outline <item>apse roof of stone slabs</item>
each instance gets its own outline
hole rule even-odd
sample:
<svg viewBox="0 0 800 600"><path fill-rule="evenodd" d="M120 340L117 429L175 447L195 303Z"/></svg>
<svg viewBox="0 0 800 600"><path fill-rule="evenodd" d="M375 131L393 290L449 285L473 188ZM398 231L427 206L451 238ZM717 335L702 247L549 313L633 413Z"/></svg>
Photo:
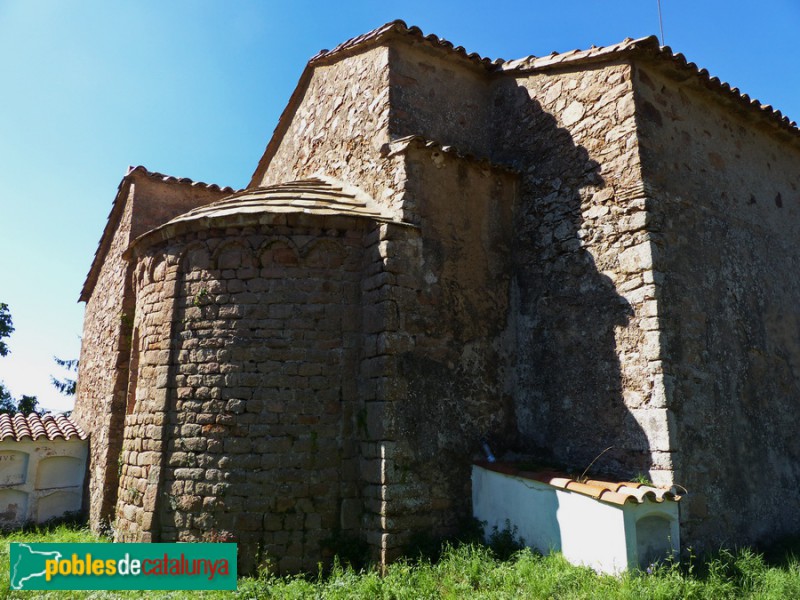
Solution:
<svg viewBox="0 0 800 600"><path fill-rule="evenodd" d="M649 485L633 482L614 482L590 479L579 481L570 475L560 472L548 470L534 471L521 469L512 463L498 462L478 461L474 463L483 468L507 475L538 481L552 486L595 498L604 502L620 505L632 502L641 504L648 500L654 502L679 501L681 497L674 489L659 488Z"/></svg>
<svg viewBox="0 0 800 600"><path fill-rule="evenodd" d="M742 105L766 114L771 120L796 134L800 134L797 124L772 107L749 97L738 89L710 75L708 71L687 60L682 53L675 54L669 46L661 46L656 35L637 39L627 38L620 43L601 47L594 46L584 50L577 49L562 53L556 52L541 57L531 56L513 60L490 59L475 53L468 53L465 49L435 35L426 35L416 26L409 26L401 20L396 20L340 44L331 50L322 50L308 62L310 66L335 60L341 55L359 52L368 47L378 45L391 37L404 36L413 38L434 48L449 52L483 67L488 71L540 71L585 62L594 62L617 59L624 54L653 59L677 69L685 80L694 75L704 87L732 98Z"/></svg>
<svg viewBox="0 0 800 600"><path fill-rule="evenodd" d="M22 441L26 438L33 440L44 437L51 441L61 438L68 440L74 437L84 441L88 437L81 427L74 422L71 418L63 415L56 415L48 414L41 416L34 413L27 415L17 413L12 415L8 414L0 414L0 441L5 441L9 439L15 441Z"/></svg>
<svg viewBox="0 0 800 600"><path fill-rule="evenodd" d="M245 189L221 200L192 210L169 221L166 225L198 219L212 219L240 213L279 212L288 213L297 212L327 215L341 214L359 216L382 220L391 220L391 216L370 197L362 191L330 178L320 176L264 187Z"/></svg>
<svg viewBox="0 0 800 600"><path fill-rule="evenodd" d="M144 238L168 239L181 231L218 226L234 226L261 222L260 215L303 214L325 216L342 216L366 218L386 222L394 220L387 209L379 205L366 193L341 181L320 175L305 179L263 187L245 189L212 203L193 209L142 235L133 242L132 247L139 244Z"/></svg>

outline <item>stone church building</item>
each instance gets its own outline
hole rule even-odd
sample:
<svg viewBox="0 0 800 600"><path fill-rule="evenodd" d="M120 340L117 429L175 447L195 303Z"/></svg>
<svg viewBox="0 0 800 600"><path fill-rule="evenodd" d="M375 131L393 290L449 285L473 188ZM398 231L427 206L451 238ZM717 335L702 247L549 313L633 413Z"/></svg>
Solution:
<svg viewBox="0 0 800 600"><path fill-rule="evenodd" d="M605 450L592 469L624 480L643 474L659 486L681 489L681 538L696 548L764 540L800 531L800 437L795 430L800 410L800 140L796 124L701 70L651 37L600 48L509 61L489 60L396 21L317 55L309 61L247 188L237 191L133 168L123 177L80 299L87 303L74 419L91 434L89 509L94 528L113 520L118 541L236 540L245 569L270 556L282 570L315 568L330 538L360 538L380 561L397 556L415 532L444 536L470 515L470 469L485 437L497 455L513 451L580 472Z"/></svg>

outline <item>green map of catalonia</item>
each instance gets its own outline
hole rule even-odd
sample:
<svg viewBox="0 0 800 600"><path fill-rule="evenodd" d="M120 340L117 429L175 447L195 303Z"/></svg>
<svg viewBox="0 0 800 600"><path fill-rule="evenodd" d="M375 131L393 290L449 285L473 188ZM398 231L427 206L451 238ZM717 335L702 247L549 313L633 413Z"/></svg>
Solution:
<svg viewBox="0 0 800 600"><path fill-rule="evenodd" d="M24 543L14 544L16 552L12 552L12 563L10 566L10 588L14 590L25 590L25 584L28 580L39 577L45 577L45 564L46 560L58 560L62 558L61 553L54 551L47 552L34 550L27 544Z"/></svg>

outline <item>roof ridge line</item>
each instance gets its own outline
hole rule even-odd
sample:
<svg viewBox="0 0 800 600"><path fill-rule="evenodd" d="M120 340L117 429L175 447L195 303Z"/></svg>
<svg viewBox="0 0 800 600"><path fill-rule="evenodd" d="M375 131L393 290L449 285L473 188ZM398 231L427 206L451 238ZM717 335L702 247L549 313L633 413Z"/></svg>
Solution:
<svg viewBox="0 0 800 600"><path fill-rule="evenodd" d="M125 177L127 177L135 173L142 173L148 177L171 183L188 184L194 187L202 187L207 189L223 191L229 191L232 193L242 190L236 190L230 186L223 186L213 183L208 183L201 181L196 181L190 178L180 178L149 170L145 167L141 165L133 166L129 165Z"/></svg>
<svg viewBox="0 0 800 600"><path fill-rule="evenodd" d="M637 54L649 59L665 61L689 76L697 77L699 84L736 102L744 109L759 112L790 133L796 135L800 134L797 122L792 120L771 105L762 103L728 83L710 74L707 69L699 67L696 63L688 61L682 53L674 53L670 46L661 46L656 36L650 36L636 39L628 38L619 43L600 47L594 46L585 50L577 50L538 57L530 56L504 62L496 68L501 72L525 72L546 70L579 63L603 60L613 56Z"/></svg>
<svg viewBox="0 0 800 600"><path fill-rule="evenodd" d="M572 475L551 469L535 470L519 468L512 463L500 461L496 462L490 462L486 460L476 460L473 464L481 468L509 476L532 480L557 488L573 492L617 505L623 505L631 501L642 505L647 500L659 503L666 501L680 502L682 496L676 490L675 484L670 487L642 486L635 488L628 486L629 482L611 482L592 479L581 481Z"/></svg>
<svg viewBox="0 0 800 600"><path fill-rule="evenodd" d="M451 42L434 34L425 35L419 26L409 26L402 20L398 19L384 24L370 31L347 40L330 49L322 49L308 61L308 65L312 66L342 54L347 54L371 47L378 44L385 39L394 35L402 37L411 37L428 44L432 47L448 50L478 65L490 70L503 63L503 59L491 59L474 52L470 53L462 46L456 46Z"/></svg>
<svg viewBox="0 0 800 600"><path fill-rule="evenodd" d="M554 51L547 55L540 56L530 55L506 61L497 66L499 71L520 71L537 70L550 67L558 66L564 63L570 63L600 58L608 55L629 52L635 50L659 48L658 38L653 35L634 39L629 37L620 42L604 46L591 45L588 49L575 49L563 52Z"/></svg>
<svg viewBox="0 0 800 600"><path fill-rule="evenodd" d="M658 46L654 54L669 60L678 68L691 73L699 78L701 83L710 89L720 92L751 110L755 109L796 135L800 133L797 122L792 120L770 104L764 104L759 100L751 97L737 88L715 76L711 75L707 69L699 67L696 63L688 61L683 53L673 53L671 46Z"/></svg>

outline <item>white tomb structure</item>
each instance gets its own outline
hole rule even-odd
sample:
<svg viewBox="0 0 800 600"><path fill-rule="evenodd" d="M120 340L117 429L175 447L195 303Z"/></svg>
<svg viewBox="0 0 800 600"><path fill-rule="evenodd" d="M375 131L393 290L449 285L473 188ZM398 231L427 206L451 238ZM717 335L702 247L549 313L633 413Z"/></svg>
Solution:
<svg viewBox="0 0 800 600"><path fill-rule="evenodd" d="M81 510L88 452L88 442L86 433L70 419L62 415L44 415L1 414L0 419L0 527L8 528L30 523L40 523Z"/></svg>
<svg viewBox="0 0 800 600"><path fill-rule="evenodd" d="M472 479L473 515L486 525L487 534L509 527L528 546L544 554L558 550L573 564L588 566L599 572L617 574L629 569L645 569L651 564L676 556L680 546L678 495L674 491L631 482L616 483L594 480L580 482L562 473L523 471L509 464L482 462L473 466Z"/></svg>

